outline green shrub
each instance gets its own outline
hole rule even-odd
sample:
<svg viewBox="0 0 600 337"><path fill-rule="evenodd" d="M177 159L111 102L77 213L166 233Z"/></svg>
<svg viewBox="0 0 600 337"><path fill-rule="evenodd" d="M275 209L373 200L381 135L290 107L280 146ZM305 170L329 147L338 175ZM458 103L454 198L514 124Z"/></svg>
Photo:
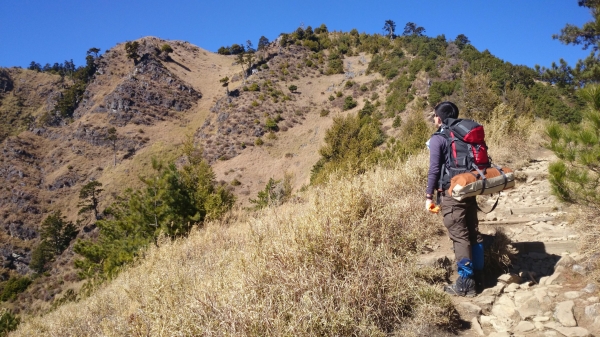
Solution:
<svg viewBox="0 0 600 337"><path fill-rule="evenodd" d="M337 52L333 52L329 55L328 62L328 68L326 72L327 75L340 74L344 74L342 57Z"/></svg>
<svg viewBox="0 0 600 337"><path fill-rule="evenodd" d="M166 43L162 45L160 49L163 52L167 54L172 53L173 51L172 47L168 44L167 45Z"/></svg>
<svg viewBox="0 0 600 337"><path fill-rule="evenodd" d="M416 110L410 114L404 123L402 123L399 134L401 135L402 141L393 142L382 154L382 162L386 163L389 162L393 164L398 160L405 160L410 156L419 152L423 149L425 142L430 138L433 131L433 125L427 122L423 116L421 111Z"/></svg>
<svg viewBox="0 0 600 337"><path fill-rule="evenodd" d="M292 175L286 174L283 180L275 180L271 177L265 187L265 189L259 192L256 199L250 199L250 202L254 204L254 209L260 209L272 205L280 205L285 202L291 197L292 193L292 184L291 186Z"/></svg>
<svg viewBox="0 0 600 337"><path fill-rule="evenodd" d="M328 98L329 101L331 101L335 100L335 97L332 95L331 94Z"/></svg>
<svg viewBox="0 0 600 337"><path fill-rule="evenodd" d="M230 185L235 186L240 186L241 184L241 182L237 179L233 179L230 183Z"/></svg>
<svg viewBox="0 0 600 337"><path fill-rule="evenodd" d="M435 106L442 101L447 97L453 94L458 87L458 81L441 81L435 82L430 86L429 92L428 101L431 106Z"/></svg>
<svg viewBox="0 0 600 337"><path fill-rule="evenodd" d="M106 217L96 222L99 229L97 240L78 240L73 250L83 258L75 261L75 266L80 270L79 277L88 278L108 279L117 275L123 266L133 261L148 245L156 242L158 236L163 235L173 239L187 235L194 224L202 224L205 220L218 219L233 206L235 198L226 187L216 182L215 175L207 161L202 156L202 150L195 147L191 136L183 145L182 151L188 163L178 168L174 163L166 164L154 158L152 159L153 177L139 177L144 186L138 190L128 189L109 207L105 211Z"/></svg>
<svg viewBox="0 0 600 337"><path fill-rule="evenodd" d="M30 269L34 271L35 273L39 274L43 273L46 269L47 264L53 259L54 255L53 251L46 242L43 241L33 248L31 255L31 260L29 265Z"/></svg>
<svg viewBox="0 0 600 337"><path fill-rule="evenodd" d="M0 336L5 336L10 332L16 330L18 326L20 323L20 319L18 316L14 315L10 312L7 310L5 308L0 316Z"/></svg>
<svg viewBox="0 0 600 337"><path fill-rule="evenodd" d="M346 82L344 86L345 89L348 89L353 87L355 83L356 82L354 82L350 80Z"/></svg>
<svg viewBox="0 0 600 337"><path fill-rule="evenodd" d="M337 91L336 93L336 97L338 97L338 98L343 96L343 95L342 91Z"/></svg>
<svg viewBox="0 0 600 337"><path fill-rule="evenodd" d="M347 96L344 101L343 110L349 110L357 106L358 103L354 100L352 96Z"/></svg>
<svg viewBox="0 0 600 337"><path fill-rule="evenodd" d="M248 87L246 88L250 91L260 91L260 87L257 83L253 83Z"/></svg>
<svg viewBox="0 0 600 337"><path fill-rule="evenodd" d="M278 126L276 121L270 117L266 119L265 124L266 129L270 131L276 131L278 130Z"/></svg>
<svg viewBox="0 0 600 337"><path fill-rule="evenodd" d="M4 283L2 290L0 294L0 301L6 301L14 299L20 293L26 290L27 288L32 282L28 277L12 277Z"/></svg>
<svg viewBox="0 0 600 337"><path fill-rule="evenodd" d="M322 109L320 113L320 114L321 117L325 117L329 115L330 113L330 111L326 109Z"/></svg>
<svg viewBox="0 0 600 337"><path fill-rule="evenodd" d="M401 126L402 124L402 120L401 116L397 115L394 119L392 126L395 128L397 128Z"/></svg>
<svg viewBox="0 0 600 337"><path fill-rule="evenodd" d="M325 138L325 144L319 151L321 157L311 170L311 184L319 184L325 182L331 173L336 172L352 174L361 173L376 163L378 159L378 153L375 148L384 142L384 133L380 128L380 124L377 120L366 114L350 114L345 117L334 117L332 127L326 131Z"/></svg>
<svg viewBox="0 0 600 337"><path fill-rule="evenodd" d="M261 146L265 143L264 142L259 136L255 141L256 142L254 142L256 146Z"/></svg>

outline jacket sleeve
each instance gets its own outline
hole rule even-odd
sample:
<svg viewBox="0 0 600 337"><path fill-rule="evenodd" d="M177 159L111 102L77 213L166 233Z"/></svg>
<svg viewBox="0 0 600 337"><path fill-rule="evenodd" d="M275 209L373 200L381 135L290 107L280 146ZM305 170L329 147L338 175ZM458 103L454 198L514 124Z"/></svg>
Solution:
<svg viewBox="0 0 600 337"><path fill-rule="evenodd" d="M438 184L440 177L442 167L445 162L444 150L445 140L441 135L433 135L429 142L430 157L429 162L429 167L427 184L426 193L431 194L438 188Z"/></svg>

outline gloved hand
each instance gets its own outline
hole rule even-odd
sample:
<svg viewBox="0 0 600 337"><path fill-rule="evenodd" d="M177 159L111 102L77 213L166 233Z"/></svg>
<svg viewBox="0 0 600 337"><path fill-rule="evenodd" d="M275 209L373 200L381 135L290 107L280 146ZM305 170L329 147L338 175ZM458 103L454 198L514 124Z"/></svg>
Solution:
<svg viewBox="0 0 600 337"><path fill-rule="evenodd" d="M435 205L432 200L426 199L426 210L432 213L439 213L440 209L440 207Z"/></svg>

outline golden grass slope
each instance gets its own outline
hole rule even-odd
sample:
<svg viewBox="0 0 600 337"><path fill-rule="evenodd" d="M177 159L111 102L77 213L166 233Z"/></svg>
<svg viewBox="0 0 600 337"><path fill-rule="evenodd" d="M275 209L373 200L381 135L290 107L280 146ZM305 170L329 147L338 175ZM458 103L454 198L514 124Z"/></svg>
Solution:
<svg viewBox="0 0 600 337"><path fill-rule="evenodd" d="M34 318L24 324L12 336L136 336L245 335L254 336L277 335L385 335L392 333L405 336L422 332L433 327L450 327L455 320L449 298L427 282L440 278L440 272L415 266L416 256L424 245L436 240L442 229L438 216L419 211L422 207L421 192L427 169L427 156L423 154L393 169L380 169L350 180L333 180L324 187L312 189L291 203L250 216L242 216L223 224L213 223L193 232L189 238L173 242L164 241L157 247L149 249L144 259L87 299L66 305L40 318Z"/></svg>

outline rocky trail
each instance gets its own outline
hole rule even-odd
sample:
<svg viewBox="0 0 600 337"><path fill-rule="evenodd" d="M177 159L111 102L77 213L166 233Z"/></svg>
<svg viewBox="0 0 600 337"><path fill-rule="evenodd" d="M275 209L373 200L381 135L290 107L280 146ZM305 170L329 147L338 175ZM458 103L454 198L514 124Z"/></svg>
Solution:
<svg viewBox="0 0 600 337"><path fill-rule="evenodd" d="M474 298L454 297L455 306L466 328L460 332L460 336L487 336L491 337L522 336L534 337L543 336L600 336L600 312L599 289L585 280L586 268L577 250L578 235L568 222L570 214L568 205L562 204L552 195L548 176L548 164L556 158L550 151L541 151L528 165L515 172L519 181L514 189L503 192L496 210L490 214L479 213L480 233L492 234L501 229L510 239L514 254L508 272L495 279L486 279L486 288ZM420 260L423 264L454 265L450 239L445 238ZM484 201L483 209L491 209L496 197Z"/></svg>

